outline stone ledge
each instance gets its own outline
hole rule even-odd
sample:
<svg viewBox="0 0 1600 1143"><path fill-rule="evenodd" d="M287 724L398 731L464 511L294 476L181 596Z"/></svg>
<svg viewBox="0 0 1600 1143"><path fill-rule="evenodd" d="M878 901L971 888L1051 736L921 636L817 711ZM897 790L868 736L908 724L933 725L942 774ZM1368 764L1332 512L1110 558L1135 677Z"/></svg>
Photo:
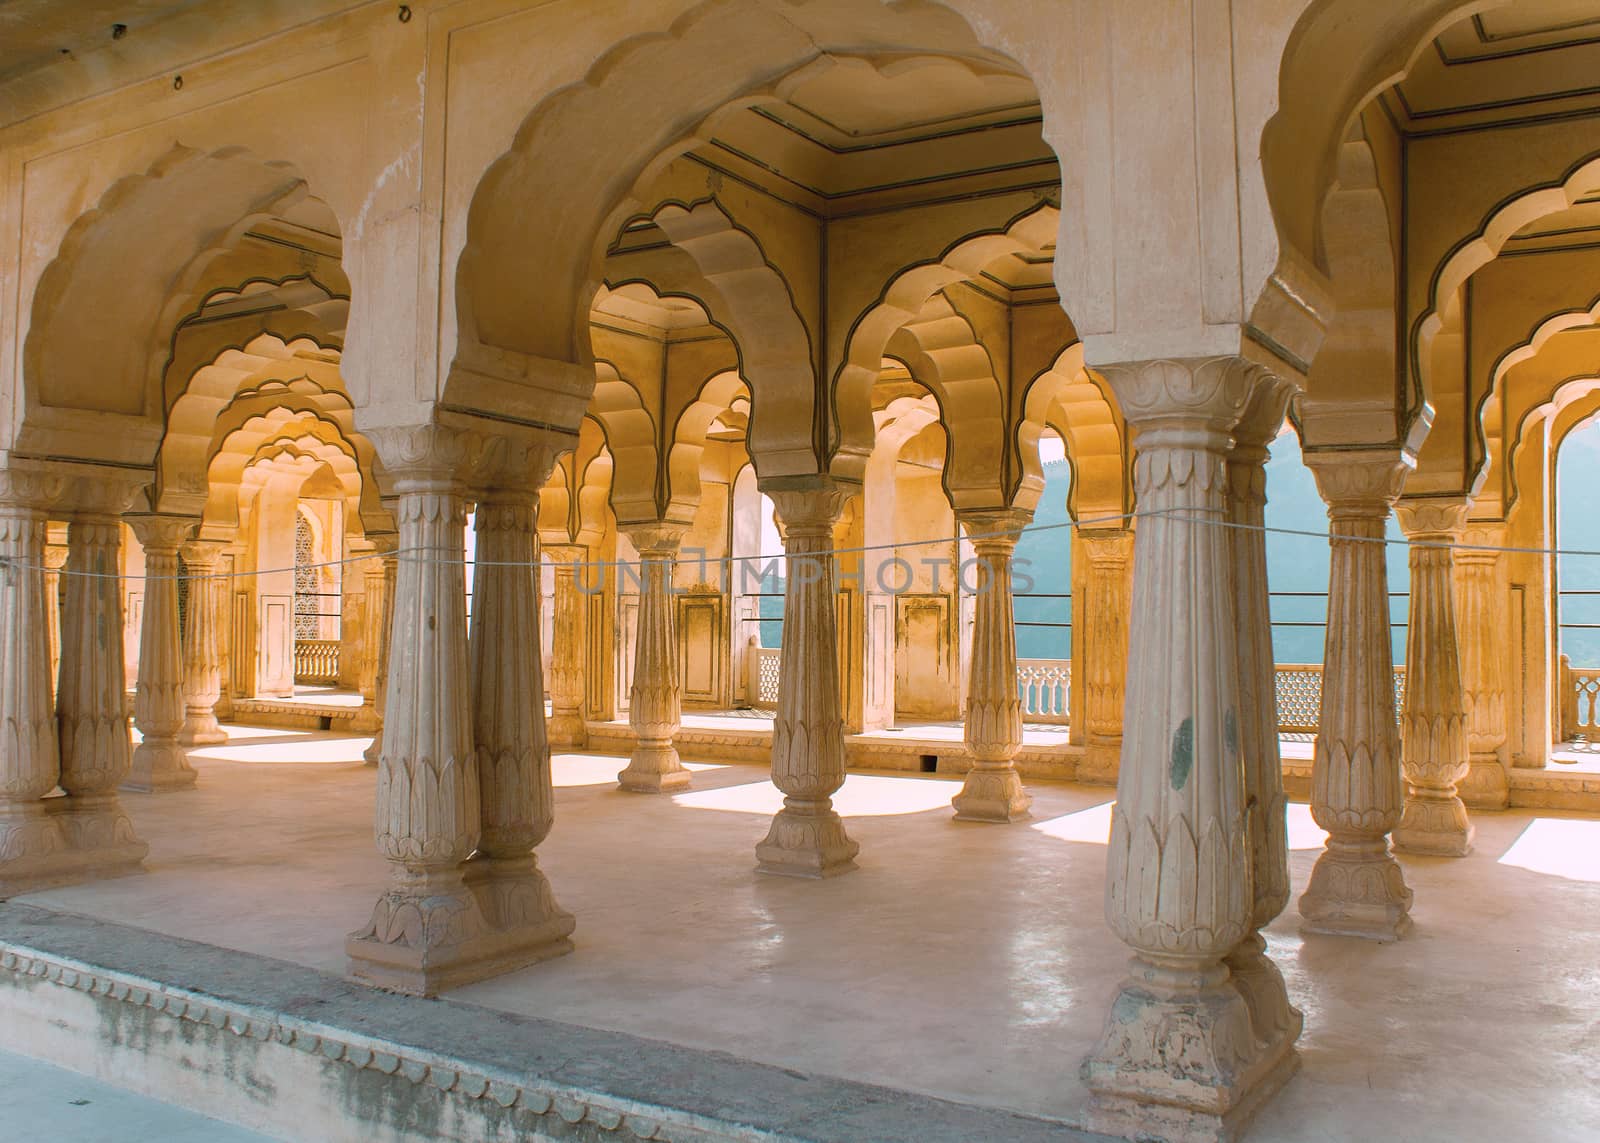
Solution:
<svg viewBox="0 0 1600 1143"><path fill-rule="evenodd" d="M430 1141L439 1137L763 1141L945 1140L1086 1141L1095 1138L1060 1123L751 1062L734 1056L445 1001L426 1001L376 992L309 968L14 902L0 907L0 1044L242 1125L299 1139Z"/></svg>

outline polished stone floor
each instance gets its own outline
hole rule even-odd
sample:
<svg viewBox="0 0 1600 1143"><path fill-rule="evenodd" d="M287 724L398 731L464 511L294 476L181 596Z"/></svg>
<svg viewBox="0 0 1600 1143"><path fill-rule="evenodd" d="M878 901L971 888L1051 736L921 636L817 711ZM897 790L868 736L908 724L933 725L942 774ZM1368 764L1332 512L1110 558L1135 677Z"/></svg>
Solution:
<svg viewBox="0 0 1600 1143"><path fill-rule="evenodd" d="M1109 791L1034 782L1034 821L1008 827L953 822L947 805L958 784L945 778L851 774L837 801L862 849L859 872L824 883L758 877L752 854L781 798L758 766L696 766L694 790L662 799L616 791L617 757L558 756L557 828L539 852L561 902L579 918L575 955L453 994L464 1001L730 1052L757 1060L1077 1122L1085 1098L1076 1065L1096 1039L1126 954L1101 917ZM1600 1139L1600 820L1515 811L1479 817L1479 849L1465 860L1406 859L1416 896L1414 936L1393 946L1299 934L1293 906L1270 929L1272 949L1306 1018L1302 1072L1263 1114L1253 1140ZM240 728L229 745L192 751L202 784L189 794L129 797L134 819L153 848L145 875L36 894L23 900L339 971L344 934L362 923L385 873L370 840L374 773L357 763L365 738ZM1304 806L1293 806L1290 825L1296 891L1304 884L1322 837Z"/></svg>

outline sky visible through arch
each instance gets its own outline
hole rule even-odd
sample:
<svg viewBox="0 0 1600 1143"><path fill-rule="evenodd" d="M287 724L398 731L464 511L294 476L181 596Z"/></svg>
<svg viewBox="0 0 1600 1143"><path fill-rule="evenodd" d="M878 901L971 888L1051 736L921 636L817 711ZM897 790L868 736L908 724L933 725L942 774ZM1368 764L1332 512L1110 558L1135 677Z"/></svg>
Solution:
<svg viewBox="0 0 1600 1143"><path fill-rule="evenodd" d="M1556 491L1557 545L1564 550L1600 551L1600 513L1595 500L1600 491L1600 420L1593 420L1569 433L1559 447L1556 468ZM1600 668L1600 594L1576 594L1600 591L1600 557L1567 555L1557 556L1557 582L1559 593L1560 648L1577 668ZM1595 624L1594 629L1574 625Z"/></svg>

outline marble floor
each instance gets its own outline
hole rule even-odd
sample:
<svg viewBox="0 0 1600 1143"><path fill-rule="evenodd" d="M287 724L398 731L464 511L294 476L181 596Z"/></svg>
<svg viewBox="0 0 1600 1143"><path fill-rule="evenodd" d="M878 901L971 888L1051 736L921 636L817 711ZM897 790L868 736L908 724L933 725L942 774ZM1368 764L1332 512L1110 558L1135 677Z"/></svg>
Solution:
<svg viewBox="0 0 1600 1143"><path fill-rule="evenodd" d="M1033 782L1034 820L1009 827L953 822L947 804L958 783L938 776L851 774L837 802L862 850L857 874L818 884L757 876L752 854L781 798L758 766L695 765L695 788L670 798L622 794L613 785L620 758L557 756L557 826L539 853L561 902L579 918L574 955L451 994L457 1000L728 1052L771 1063L1077 1122L1086 1097L1076 1069L1098 1034L1127 953L1102 921L1103 869L1110 791ZM1272 950L1306 1019L1302 1071L1260 1117L1252 1140L1575 1140L1600 1138L1600 820L1514 810L1478 817L1478 850L1466 859L1404 859L1416 895L1414 935L1391 946L1300 934L1293 906L1268 931ZM373 771L358 764L366 738L240 727L229 744L192 751L201 784L191 793L128 797L137 826L153 848L144 875L33 894L22 900L340 972L344 934L363 923L386 872L372 845ZM1303 888L1322 837L1303 804L1291 807L1292 875Z"/></svg>

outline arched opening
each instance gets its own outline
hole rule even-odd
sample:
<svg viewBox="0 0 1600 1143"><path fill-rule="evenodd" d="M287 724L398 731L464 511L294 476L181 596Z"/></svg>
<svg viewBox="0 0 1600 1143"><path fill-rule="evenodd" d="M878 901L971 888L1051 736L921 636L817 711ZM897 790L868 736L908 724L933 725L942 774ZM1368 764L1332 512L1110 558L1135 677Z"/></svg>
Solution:
<svg viewBox="0 0 1600 1143"><path fill-rule="evenodd" d="M1559 740L1574 747L1600 750L1600 518L1594 511L1590 494L1600 483L1600 413L1591 413L1563 434L1556 446L1554 492L1554 532L1559 553L1553 560L1555 625L1559 663L1556 681Z"/></svg>

